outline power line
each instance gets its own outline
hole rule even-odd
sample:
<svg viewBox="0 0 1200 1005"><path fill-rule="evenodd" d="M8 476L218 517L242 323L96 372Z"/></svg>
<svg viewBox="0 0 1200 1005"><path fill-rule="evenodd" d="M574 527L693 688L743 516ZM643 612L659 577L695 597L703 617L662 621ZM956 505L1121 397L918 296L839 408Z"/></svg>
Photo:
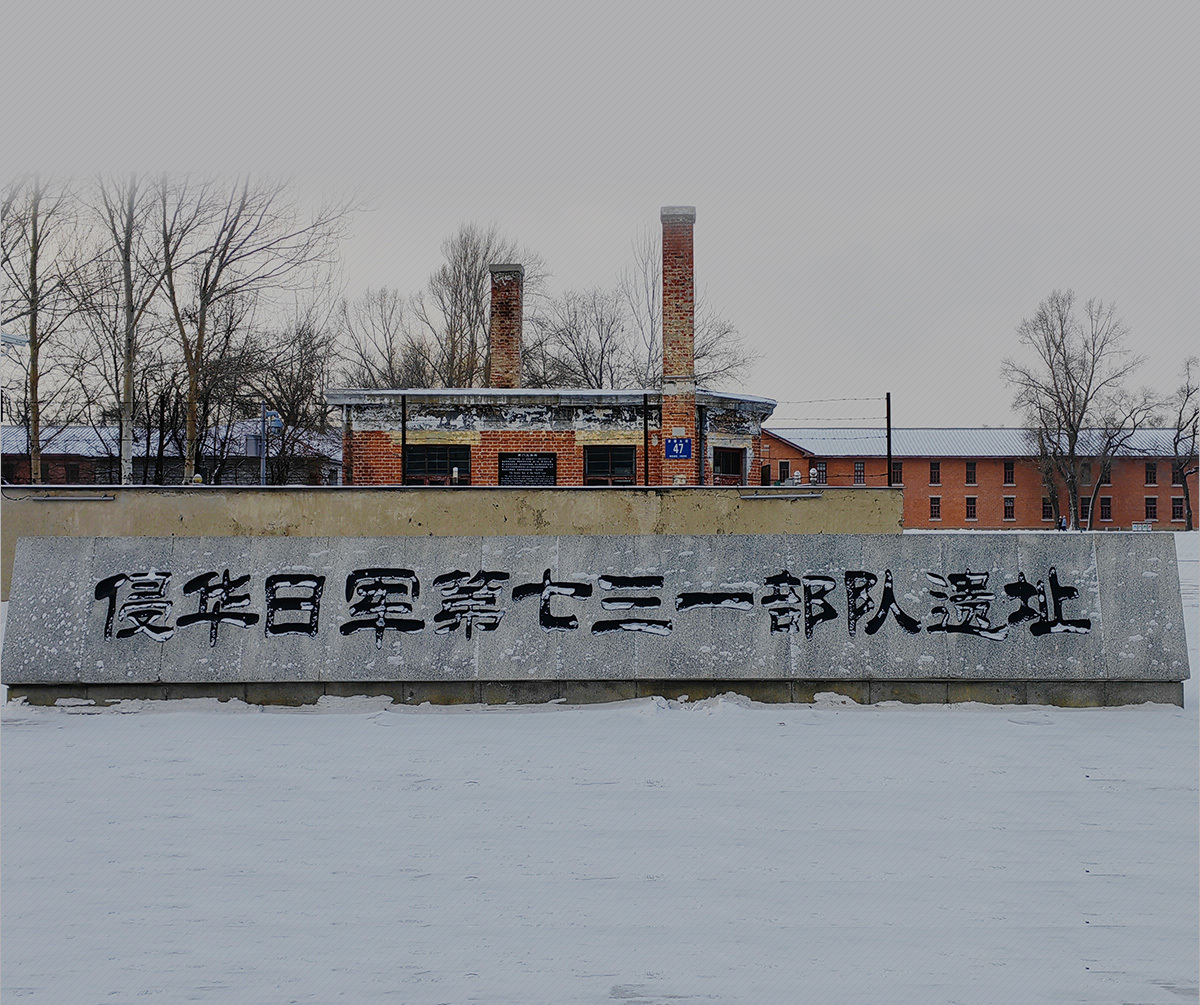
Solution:
<svg viewBox="0 0 1200 1005"><path fill-rule="evenodd" d="M809 404L843 402L878 401L884 400L878 396L873 397L852 397L838 398L816 399L792 400L779 400L776 404Z"/></svg>
<svg viewBox="0 0 1200 1005"><path fill-rule="evenodd" d="M830 418L828 415L818 416L796 416L786 415L781 417L772 415L773 420L782 418L791 421L824 421ZM851 416L837 417L839 421L855 421L876 420L883 417L877 415Z"/></svg>

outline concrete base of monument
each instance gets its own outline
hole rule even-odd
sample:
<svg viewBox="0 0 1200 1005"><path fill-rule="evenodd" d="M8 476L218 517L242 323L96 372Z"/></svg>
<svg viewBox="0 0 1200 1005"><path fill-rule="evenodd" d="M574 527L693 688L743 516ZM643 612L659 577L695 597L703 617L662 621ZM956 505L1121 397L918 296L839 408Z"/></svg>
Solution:
<svg viewBox="0 0 1200 1005"><path fill-rule="evenodd" d="M1005 705L1047 705L1065 707L1094 707L1157 703L1183 706L1183 683L1174 681L1004 680L939 681L921 680L669 680L650 680L285 682L136 684L10 684L7 698L35 705L54 705L60 701L104 706L130 700L214 699L258 705L302 706L315 704L324 697L385 696L400 704L537 704L557 701L568 705L601 703L651 697L697 701L732 692L759 702L813 704L820 695L835 695L861 705L888 702L945 704L971 702Z"/></svg>

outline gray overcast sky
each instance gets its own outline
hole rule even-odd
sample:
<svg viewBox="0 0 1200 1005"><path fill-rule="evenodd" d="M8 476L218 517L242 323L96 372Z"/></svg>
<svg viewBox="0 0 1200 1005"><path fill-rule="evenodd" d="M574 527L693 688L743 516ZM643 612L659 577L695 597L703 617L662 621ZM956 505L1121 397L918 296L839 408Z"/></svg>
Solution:
<svg viewBox="0 0 1200 1005"><path fill-rule="evenodd" d="M437 264L441 240L465 220L489 223L541 253L552 271L551 291L611 283L629 260L631 239L668 204L695 204L697 288L742 331L761 362L741 390L785 401L892 394L897 425L1012 424L999 361L1017 351L1013 329L1056 286L1115 302L1149 362L1140 376L1162 392L1173 390L1185 354L1200 352L1196 337L1198 257L1197 110L1200 106L1200 2L872 3L524 3L251 2L72 4L43 1L10 5L5 18L4 177L31 167L58 173L117 168L284 172L308 186L357 187L370 202L345 246L347 293L383 283L414 292ZM773 424L832 416L834 406L780 405ZM880 402L848 406L843 415L883 414Z"/></svg>

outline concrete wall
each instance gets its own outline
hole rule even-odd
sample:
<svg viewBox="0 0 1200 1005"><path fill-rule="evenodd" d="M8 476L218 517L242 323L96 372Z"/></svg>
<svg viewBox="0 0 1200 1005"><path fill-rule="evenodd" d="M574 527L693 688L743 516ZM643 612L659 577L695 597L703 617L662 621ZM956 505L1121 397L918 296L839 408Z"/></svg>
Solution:
<svg viewBox="0 0 1200 1005"><path fill-rule="evenodd" d="M783 489L724 488L617 488L595 489L352 487L245 487L237 486L36 488L5 485L0 506L0 598L8 600L17 539L32 536L106 537L271 537L356 537L484 535L820 534L897 533L901 530L902 495L898 490L809 492Z"/></svg>

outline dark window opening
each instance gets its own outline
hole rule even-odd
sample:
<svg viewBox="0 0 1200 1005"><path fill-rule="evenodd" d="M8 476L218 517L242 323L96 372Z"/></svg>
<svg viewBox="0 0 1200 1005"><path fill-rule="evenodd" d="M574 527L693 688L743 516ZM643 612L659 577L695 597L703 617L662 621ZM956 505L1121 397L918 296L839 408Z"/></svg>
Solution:
<svg viewBox="0 0 1200 1005"><path fill-rule="evenodd" d="M892 461L892 485L898 485L903 484L903 463L899 461Z"/></svg>
<svg viewBox="0 0 1200 1005"><path fill-rule="evenodd" d="M1079 500L1079 522L1082 527L1088 523L1090 512L1090 498L1083 498Z"/></svg>
<svg viewBox="0 0 1200 1005"><path fill-rule="evenodd" d="M1099 501L1100 503L1100 521L1112 521L1112 501L1111 497L1101 497Z"/></svg>
<svg viewBox="0 0 1200 1005"><path fill-rule="evenodd" d="M815 472L816 470L815 480L816 484L827 484L827 462L823 461L818 461L815 465Z"/></svg>
<svg viewBox="0 0 1200 1005"><path fill-rule="evenodd" d="M929 466L930 470L929 477L929 485L940 485L941 481L940 462L935 461L931 461Z"/></svg>
<svg viewBox="0 0 1200 1005"><path fill-rule="evenodd" d="M941 497L934 497L930 497L930 520L941 520Z"/></svg>
<svg viewBox="0 0 1200 1005"><path fill-rule="evenodd" d="M969 520L977 520L977 497L966 497L965 501L966 519Z"/></svg>
<svg viewBox="0 0 1200 1005"><path fill-rule="evenodd" d="M973 461L969 461L965 463L966 473L965 481L967 485L973 485L977 484L977 462Z"/></svg>
<svg viewBox="0 0 1200 1005"><path fill-rule="evenodd" d="M788 480L790 476L790 461L779 461L779 480L782 482Z"/></svg>
<svg viewBox="0 0 1200 1005"><path fill-rule="evenodd" d="M1052 520L1054 517L1052 500L1047 497L1042 497L1042 520Z"/></svg>
<svg viewBox="0 0 1200 1005"><path fill-rule="evenodd" d="M1157 506L1157 497L1149 497L1145 499L1145 521L1154 521L1158 519Z"/></svg>
<svg viewBox="0 0 1200 1005"><path fill-rule="evenodd" d="M1015 462L1011 461L1005 461L1003 467L1004 485L1015 485Z"/></svg>
<svg viewBox="0 0 1200 1005"><path fill-rule="evenodd" d="M716 485L735 485L742 484L743 460L744 456L743 451L737 449L723 448L713 448L712 483Z"/></svg>
<svg viewBox="0 0 1200 1005"><path fill-rule="evenodd" d="M854 485L866 485L865 470L865 461L854 461Z"/></svg>
<svg viewBox="0 0 1200 1005"><path fill-rule="evenodd" d="M404 483L408 485L469 485L471 481L470 446L448 446L430 445L406 447L404 455Z"/></svg>
<svg viewBox="0 0 1200 1005"><path fill-rule="evenodd" d="M1007 521L1015 520L1015 497L1003 497L1003 507L1004 519Z"/></svg>
<svg viewBox="0 0 1200 1005"><path fill-rule="evenodd" d="M1147 462L1145 465L1145 485L1157 485L1157 464L1154 462Z"/></svg>
<svg viewBox="0 0 1200 1005"><path fill-rule="evenodd" d="M635 475L636 465L636 448L631 446L597 446L584 448L584 484L597 486L610 485L636 485Z"/></svg>
<svg viewBox="0 0 1200 1005"><path fill-rule="evenodd" d="M1171 519L1174 521L1181 521L1185 519L1185 510L1184 499L1181 497L1173 497L1171 501L1172 512Z"/></svg>

